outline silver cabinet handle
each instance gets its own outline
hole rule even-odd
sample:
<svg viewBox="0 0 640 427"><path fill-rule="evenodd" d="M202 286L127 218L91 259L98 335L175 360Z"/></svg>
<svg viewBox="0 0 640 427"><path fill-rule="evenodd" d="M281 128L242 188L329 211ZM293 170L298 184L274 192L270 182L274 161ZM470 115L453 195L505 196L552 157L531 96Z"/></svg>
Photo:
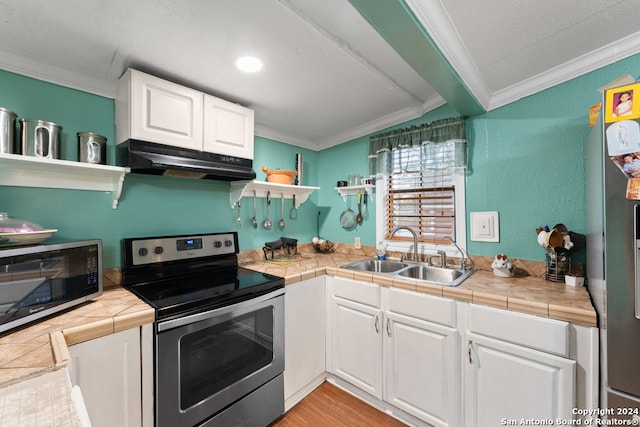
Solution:
<svg viewBox="0 0 640 427"><path fill-rule="evenodd" d="M377 334L378 332L379 334L379 315L376 315L375 317L375 321L374 326Z"/></svg>
<svg viewBox="0 0 640 427"><path fill-rule="evenodd" d="M391 336L391 327L390 320L388 317L386 320L386 326L387 334L390 338Z"/></svg>
<svg viewBox="0 0 640 427"><path fill-rule="evenodd" d="M473 362L472 355L472 351L473 345L472 340L469 340L468 343L468 359L470 364L474 363Z"/></svg>

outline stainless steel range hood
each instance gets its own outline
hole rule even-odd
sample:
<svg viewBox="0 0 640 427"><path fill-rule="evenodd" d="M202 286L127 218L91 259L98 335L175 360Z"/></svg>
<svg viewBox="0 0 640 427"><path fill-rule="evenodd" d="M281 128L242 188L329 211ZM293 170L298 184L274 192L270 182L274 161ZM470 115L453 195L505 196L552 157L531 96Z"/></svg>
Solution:
<svg viewBox="0 0 640 427"><path fill-rule="evenodd" d="M252 160L225 155L210 153L136 140L130 140L117 146L116 159L117 165L129 167L133 173L138 173L193 178L210 179L227 181L244 180L255 180L256 174L252 168Z"/></svg>

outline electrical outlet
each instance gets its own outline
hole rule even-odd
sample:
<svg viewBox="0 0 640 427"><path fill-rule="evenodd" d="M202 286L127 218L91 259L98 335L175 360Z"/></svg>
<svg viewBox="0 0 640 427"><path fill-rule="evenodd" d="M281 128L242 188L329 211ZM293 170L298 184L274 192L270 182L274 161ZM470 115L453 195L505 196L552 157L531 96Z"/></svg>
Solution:
<svg viewBox="0 0 640 427"><path fill-rule="evenodd" d="M360 237L355 237L354 245L355 249L359 249L361 248L361 244Z"/></svg>

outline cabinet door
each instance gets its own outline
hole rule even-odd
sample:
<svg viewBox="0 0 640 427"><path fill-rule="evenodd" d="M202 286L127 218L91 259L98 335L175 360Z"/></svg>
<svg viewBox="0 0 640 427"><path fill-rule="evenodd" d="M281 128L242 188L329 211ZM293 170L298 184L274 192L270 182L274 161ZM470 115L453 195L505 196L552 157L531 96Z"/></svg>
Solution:
<svg viewBox="0 0 640 427"><path fill-rule="evenodd" d="M285 361L284 380L285 402L286 410L293 406L317 385L312 383L319 377L323 378L326 369L325 364L326 308L325 279L323 276L286 286L285 301Z"/></svg>
<svg viewBox="0 0 640 427"><path fill-rule="evenodd" d="M378 398L382 399L382 314L380 310L351 301L333 297L331 301L330 328L330 347L329 372L330 372Z"/></svg>
<svg viewBox="0 0 640 427"><path fill-rule="evenodd" d="M131 69L131 138L179 147L197 150L202 150L203 130L203 94L192 89Z"/></svg>
<svg viewBox="0 0 640 427"><path fill-rule="evenodd" d="M456 329L392 313L386 312L384 348L385 368L385 400L403 410L435 426L458 426L461 412L459 363L460 357L458 333Z"/></svg>
<svg viewBox="0 0 640 427"><path fill-rule="evenodd" d="M141 377L141 353L139 328L133 328L128 330L71 346L69 348L72 362L69 368L72 385L79 385L92 426L96 427L129 426L140 426L142 422Z"/></svg>
<svg viewBox="0 0 640 427"><path fill-rule="evenodd" d="M204 138L203 151L211 152L249 159L253 159L254 143L254 111L245 107L208 95L204 95Z"/></svg>
<svg viewBox="0 0 640 427"><path fill-rule="evenodd" d="M465 413L466 421L465 425L482 427L492 425L516 425L513 420L529 419L540 420L573 419L572 410L575 406L575 361L563 358L539 351L470 333L468 334L467 363L465 389L467 400Z"/></svg>

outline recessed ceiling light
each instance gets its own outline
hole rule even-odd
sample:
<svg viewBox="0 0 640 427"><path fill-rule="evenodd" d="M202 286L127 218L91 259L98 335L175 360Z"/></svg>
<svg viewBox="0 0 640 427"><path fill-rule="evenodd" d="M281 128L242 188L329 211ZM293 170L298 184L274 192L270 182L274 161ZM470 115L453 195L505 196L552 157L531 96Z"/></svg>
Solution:
<svg viewBox="0 0 640 427"><path fill-rule="evenodd" d="M263 66L263 62L259 58L252 56L245 56L239 57L236 61L236 65L241 71L253 73L261 70Z"/></svg>

